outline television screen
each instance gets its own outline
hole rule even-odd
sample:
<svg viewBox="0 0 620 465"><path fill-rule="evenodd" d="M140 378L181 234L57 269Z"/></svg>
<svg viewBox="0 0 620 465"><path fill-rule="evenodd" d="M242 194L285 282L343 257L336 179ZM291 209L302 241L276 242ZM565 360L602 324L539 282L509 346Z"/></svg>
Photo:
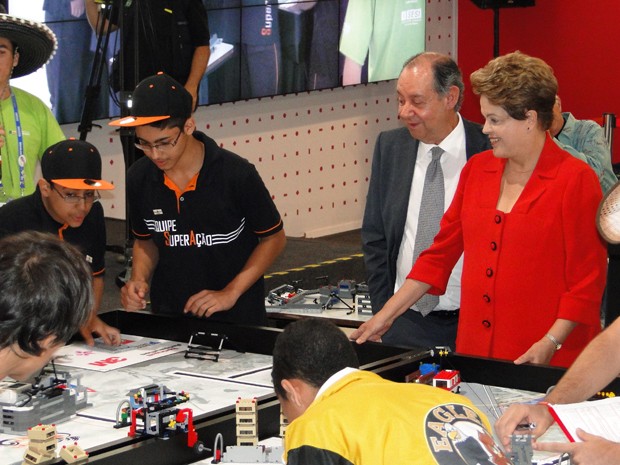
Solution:
<svg viewBox="0 0 620 465"><path fill-rule="evenodd" d="M13 80L12 84L37 95L48 104L61 124L120 115L127 94L133 89L135 80L128 84L119 78L119 63L155 62L167 53L162 43L166 36L182 51L174 54L176 60L188 47L183 44L184 34L205 34L204 27L197 32L192 30L196 15L186 18L172 10L181 4L202 3L207 13L210 53L209 63L199 85L198 105L206 105L276 95L308 91L396 78L405 60L425 48L425 0L415 0L96 0L105 15L119 29L97 35L85 17L84 4L95 0L9 0L9 13L15 16L45 22L58 36L58 51L46 67L29 76ZM174 12L176 28L172 34L163 21ZM130 41L127 35L132 31L141 31L141 40ZM126 77L143 65L133 65L132 72L124 71L125 81L132 80Z"/></svg>

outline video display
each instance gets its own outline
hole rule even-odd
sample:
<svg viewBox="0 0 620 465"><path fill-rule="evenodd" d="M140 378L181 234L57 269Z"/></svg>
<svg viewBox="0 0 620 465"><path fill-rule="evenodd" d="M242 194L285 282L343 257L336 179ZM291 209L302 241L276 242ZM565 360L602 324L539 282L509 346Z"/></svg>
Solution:
<svg viewBox="0 0 620 465"><path fill-rule="evenodd" d="M164 21L184 4L202 2L207 14L210 54L209 65L199 84L198 105L207 105L283 94L296 93L396 78L407 58L425 49L425 0L96 0L115 27L97 34L87 20L84 4L95 0L9 0L9 14L46 23L58 36L58 51L46 68L28 81L29 88L19 80L13 84L37 95L44 90L50 91L44 98L61 124L81 121L86 103L93 119L119 115L124 90L118 75L120 56L138 63L164 53L160 43L166 35L178 38L180 52L173 55L180 60L192 60L183 38L191 34L195 18L174 17L178 28L166 28ZM125 34L132 29L141 31L142 38L129 46ZM89 90L94 85L100 85L98 96ZM92 74L101 67L100 83ZM141 13L127 15L130 8ZM107 41L108 45L104 54L101 46Z"/></svg>

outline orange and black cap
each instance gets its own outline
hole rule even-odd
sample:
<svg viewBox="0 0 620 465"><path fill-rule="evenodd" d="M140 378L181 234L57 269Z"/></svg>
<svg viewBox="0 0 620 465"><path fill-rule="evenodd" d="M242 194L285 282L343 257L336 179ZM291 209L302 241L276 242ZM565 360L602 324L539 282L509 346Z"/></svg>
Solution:
<svg viewBox="0 0 620 465"><path fill-rule="evenodd" d="M168 75L160 72L141 81L136 87L132 94L130 116L115 120L108 124L112 126L131 127L147 125L159 121L171 118L189 118L192 113L192 96L180 83Z"/></svg>
<svg viewBox="0 0 620 465"><path fill-rule="evenodd" d="M97 149L90 143L71 138L57 143L45 150L41 160L41 168L43 178L58 185L71 189L90 190L109 190L114 189L114 185L101 179L102 166L101 157Z"/></svg>

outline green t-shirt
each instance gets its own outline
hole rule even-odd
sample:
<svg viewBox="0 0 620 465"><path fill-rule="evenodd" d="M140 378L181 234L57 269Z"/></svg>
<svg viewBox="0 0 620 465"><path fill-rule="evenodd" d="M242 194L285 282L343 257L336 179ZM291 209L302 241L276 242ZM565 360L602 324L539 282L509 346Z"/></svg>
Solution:
<svg viewBox="0 0 620 465"><path fill-rule="evenodd" d="M0 123L5 129L5 144L0 150L2 164L0 169L1 173L0 203L23 196L32 194L36 188L34 179L37 163L41 158L45 149L57 142L66 138L50 110L39 98L20 89L11 86L11 91L15 95L23 137L25 163L23 164L24 190L20 185L20 179L18 139L13 103L10 97L0 101Z"/></svg>
<svg viewBox="0 0 620 465"><path fill-rule="evenodd" d="M390 1L368 0L350 0L346 12L340 44L340 52L362 66L368 54L368 81L377 81L397 78L401 71L403 65L407 59L425 49L425 0L396 0Z"/></svg>

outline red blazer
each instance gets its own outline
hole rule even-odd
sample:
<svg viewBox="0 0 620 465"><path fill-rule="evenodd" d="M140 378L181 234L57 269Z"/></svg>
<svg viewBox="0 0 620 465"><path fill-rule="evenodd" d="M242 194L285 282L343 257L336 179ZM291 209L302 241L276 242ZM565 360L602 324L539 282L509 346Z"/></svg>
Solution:
<svg viewBox="0 0 620 465"><path fill-rule="evenodd" d="M509 214L496 210L505 159L496 158L490 150L472 157L462 171L456 195L442 220L440 229L432 246L420 256L408 277L431 284L431 294L443 294L453 266L464 250L461 306L455 351L464 354L514 360L545 335L556 319L561 318L579 323L550 362L554 365L568 366L600 330L600 304L606 280L606 245L600 237L595 224L596 213L602 194L596 174L589 166L560 149L548 136L542 152L530 179Z"/></svg>

